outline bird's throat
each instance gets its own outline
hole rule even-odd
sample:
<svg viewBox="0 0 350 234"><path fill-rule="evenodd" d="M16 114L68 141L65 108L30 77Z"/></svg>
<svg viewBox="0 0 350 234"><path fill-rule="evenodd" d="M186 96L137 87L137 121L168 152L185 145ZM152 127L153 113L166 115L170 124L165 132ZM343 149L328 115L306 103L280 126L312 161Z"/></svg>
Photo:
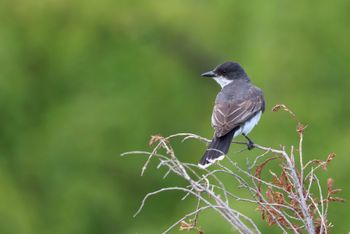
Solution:
<svg viewBox="0 0 350 234"><path fill-rule="evenodd" d="M222 87L220 88L224 88L224 87L234 81L232 80L230 80L225 78L221 76L216 77L212 78L216 80L215 81Z"/></svg>

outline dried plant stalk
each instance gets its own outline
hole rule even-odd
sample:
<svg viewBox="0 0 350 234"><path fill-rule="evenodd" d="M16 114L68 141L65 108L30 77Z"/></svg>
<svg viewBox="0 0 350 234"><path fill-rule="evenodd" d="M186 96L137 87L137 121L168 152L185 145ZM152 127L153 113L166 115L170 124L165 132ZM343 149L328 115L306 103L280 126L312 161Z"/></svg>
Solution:
<svg viewBox="0 0 350 234"><path fill-rule="evenodd" d="M158 136L151 136L150 145L154 147L152 151L133 151L122 154L124 155L139 154L146 155L147 159L142 169L141 176L145 172L152 158L156 158L159 162L158 167L166 167L167 171L164 178L171 172L187 181L187 185L183 187L178 186L162 188L145 196L140 207L135 216L142 210L147 199L164 191L180 191L185 194L183 199L192 196L198 200L196 209L192 212L187 214L172 225L162 233L167 233L177 226L182 230L193 230L199 233L204 233L198 224L198 214L209 209L213 209L233 227L238 233L262 233L252 218L248 217L230 205L230 201L254 203L261 213L261 217L270 225L277 225L284 234L290 231L294 233L306 232L310 234L323 233L327 234L331 226L328 220L328 208L329 202L345 202L342 198L333 196L342 190L333 188L333 179L328 179L326 196L322 192L322 187L316 172L321 168L325 170L327 166L335 157L334 153L329 154L326 161L312 160L303 165L303 137L306 126L300 123L295 114L285 105L281 104L273 108L274 112L281 110L288 112L297 123L297 131L299 139L298 150L298 164L296 164L294 156L294 147L292 146L289 154L284 147L277 149L254 144L255 148L263 152L256 157L252 163L248 163L247 168L243 168L227 156L224 163L219 162L209 170L200 168L194 164L182 162L178 159L170 143L177 138L182 138L182 141L193 139L206 143L210 142L210 140L191 133L179 133L166 137ZM248 191L249 197L240 197L235 193L236 189L232 184L225 184L222 179L223 175L233 177L239 187ZM243 142L232 142L238 144L246 144ZM274 172L272 168L276 169L276 163L278 172ZM270 172L266 176L264 171ZM313 194L314 189L318 192Z"/></svg>

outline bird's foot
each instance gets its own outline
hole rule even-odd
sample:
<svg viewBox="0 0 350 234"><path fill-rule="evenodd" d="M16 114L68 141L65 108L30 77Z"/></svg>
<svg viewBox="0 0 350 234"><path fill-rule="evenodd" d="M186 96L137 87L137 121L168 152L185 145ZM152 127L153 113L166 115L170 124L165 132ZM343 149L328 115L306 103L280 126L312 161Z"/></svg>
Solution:
<svg viewBox="0 0 350 234"><path fill-rule="evenodd" d="M252 141L248 141L247 144L248 151L249 150L253 150L251 149L255 148L254 143Z"/></svg>
<svg viewBox="0 0 350 234"><path fill-rule="evenodd" d="M248 142L247 141L247 146L248 150L251 150L255 147L253 142L247 135L243 133L242 135L245 137Z"/></svg>

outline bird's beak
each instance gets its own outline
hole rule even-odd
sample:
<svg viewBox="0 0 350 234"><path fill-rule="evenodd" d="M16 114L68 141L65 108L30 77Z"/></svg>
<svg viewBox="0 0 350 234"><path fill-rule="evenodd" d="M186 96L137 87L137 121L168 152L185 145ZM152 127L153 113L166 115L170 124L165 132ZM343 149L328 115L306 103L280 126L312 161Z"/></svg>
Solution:
<svg viewBox="0 0 350 234"><path fill-rule="evenodd" d="M200 75L203 77L216 77L216 75L213 71L210 71L206 72Z"/></svg>

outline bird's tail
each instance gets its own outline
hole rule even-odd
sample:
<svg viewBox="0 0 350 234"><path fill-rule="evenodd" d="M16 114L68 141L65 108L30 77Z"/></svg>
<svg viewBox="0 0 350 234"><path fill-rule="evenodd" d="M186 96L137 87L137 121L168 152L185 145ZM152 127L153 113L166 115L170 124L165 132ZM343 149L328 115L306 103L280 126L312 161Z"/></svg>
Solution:
<svg viewBox="0 0 350 234"><path fill-rule="evenodd" d="M228 151L236 129L234 129L230 131L230 132L223 136L219 137L214 136L208 148L198 164L198 166L202 168L206 168L212 164L216 161L221 160L223 159L225 154L227 154Z"/></svg>

